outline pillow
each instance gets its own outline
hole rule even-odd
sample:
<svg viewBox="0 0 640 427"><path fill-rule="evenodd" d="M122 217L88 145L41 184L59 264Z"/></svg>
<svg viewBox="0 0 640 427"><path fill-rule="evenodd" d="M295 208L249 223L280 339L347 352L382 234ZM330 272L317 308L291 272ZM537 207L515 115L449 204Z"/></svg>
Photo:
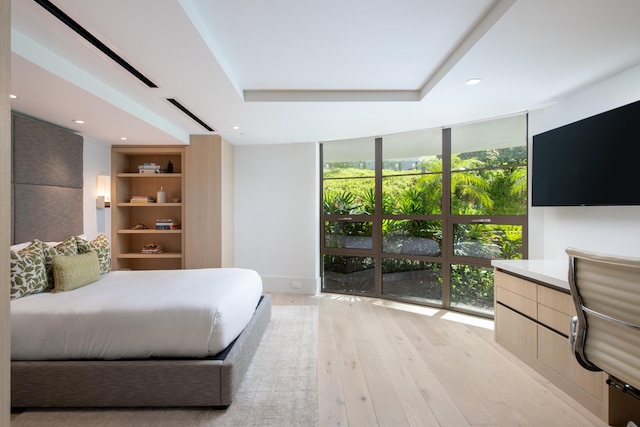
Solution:
<svg viewBox="0 0 640 427"><path fill-rule="evenodd" d="M65 255L74 255L78 254L77 242L75 237L71 236L63 241L56 244L52 247L58 254Z"/></svg>
<svg viewBox="0 0 640 427"><path fill-rule="evenodd" d="M44 253L48 284L48 289L54 288L53 265L53 258L58 255L62 255L66 256L77 255L78 251L75 237L72 236L61 242L43 242L35 239L34 242L39 242L42 248Z"/></svg>
<svg viewBox="0 0 640 427"><path fill-rule="evenodd" d="M55 289L56 292L70 291L94 282L100 278L100 270L98 257L96 252L91 251L83 254L68 256L56 255L53 259L53 270Z"/></svg>
<svg viewBox="0 0 640 427"><path fill-rule="evenodd" d="M98 257L100 268L100 274L108 273L111 269L110 245L107 237L104 233L100 233L93 241L89 241L79 236L76 236L76 240L78 251L81 254L91 251L95 251Z"/></svg>
<svg viewBox="0 0 640 427"><path fill-rule="evenodd" d="M44 254L40 243L34 241L26 247L18 251L10 251L10 269L11 299L17 298L31 294L45 291L48 287Z"/></svg>
<svg viewBox="0 0 640 427"><path fill-rule="evenodd" d="M10 250L16 252L27 247L28 245L32 243L33 242L23 242L25 243L21 243L13 245L10 246Z"/></svg>

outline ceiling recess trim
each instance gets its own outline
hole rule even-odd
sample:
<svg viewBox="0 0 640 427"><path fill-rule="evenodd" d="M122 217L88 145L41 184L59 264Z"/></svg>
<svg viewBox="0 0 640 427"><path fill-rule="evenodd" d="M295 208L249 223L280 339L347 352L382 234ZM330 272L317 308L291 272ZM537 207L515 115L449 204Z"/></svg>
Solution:
<svg viewBox="0 0 640 427"><path fill-rule="evenodd" d="M420 92L412 90L308 90L244 90L244 100L247 102L370 102L419 101Z"/></svg>
<svg viewBox="0 0 640 427"><path fill-rule="evenodd" d="M97 38L77 22L48 0L33 0L59 20L70 28L115 62L150 88L157 88L158 86Z"/></svg>
<svg viewBox="0 0 640 427"><path fill-rule="evenodd" d="M495 0L487 10L469 30L462 39L426 80L420 89L416 90L263 90L259 89L253 90L243 90L244 102L394 102L420 102L438 83L464 56L499 20L518 0Z"/></svg>
<svg viewBox="0 0 640 427"><path fill-rule="evenodd" d="M451 53L440 65L430 77L426 81L421 89L419 98L423 99L436 85L466 54L499 20L513 5L518 0L496 0L493 4L487 11L470 30Z"/></svg>

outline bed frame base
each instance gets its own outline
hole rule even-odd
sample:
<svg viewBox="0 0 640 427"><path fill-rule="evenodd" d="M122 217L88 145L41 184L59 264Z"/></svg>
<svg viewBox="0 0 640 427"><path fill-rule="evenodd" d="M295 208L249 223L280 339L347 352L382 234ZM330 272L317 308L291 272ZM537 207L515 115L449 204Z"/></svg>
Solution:
<svg viewBox="0 0 640 427"><path fill-rule="evenodd" d="M202 406L225 408L230 405L238 389L269 322L271 315L271 295L263 296L252 319L235 342L223 360L205 359L177 359L98 361L11 361L11 408L48 407L169 407Z"/></svg>

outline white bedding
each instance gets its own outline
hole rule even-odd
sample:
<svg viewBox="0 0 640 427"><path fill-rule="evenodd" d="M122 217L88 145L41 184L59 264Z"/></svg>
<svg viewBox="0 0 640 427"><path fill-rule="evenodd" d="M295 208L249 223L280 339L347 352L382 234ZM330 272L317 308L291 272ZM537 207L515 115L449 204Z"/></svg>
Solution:
<svg viewBox="0 0 640 427"><path fill-rule="evenodd" d="M13 360L93 359L109 359L167 357L204 357L214 355L228 346L240 333L252 317L262 292L261 278L255 271L235 268L213 269L132 271L112 271L102 276L97 282L68 292L35 294L11 301L11 354Z"/></svg>

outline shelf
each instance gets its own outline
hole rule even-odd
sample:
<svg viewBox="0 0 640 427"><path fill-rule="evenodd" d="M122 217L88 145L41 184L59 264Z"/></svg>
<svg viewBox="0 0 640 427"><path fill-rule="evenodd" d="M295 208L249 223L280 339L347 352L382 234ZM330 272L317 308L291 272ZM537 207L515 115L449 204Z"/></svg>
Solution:
<svg viewBox="0 0 640 427"><path fill-rule="evenodd" d="M117 173L116 176L120 178L182 178L182 173L167 173L151 174L129 173Z"/></svg>
<svg viewBox="0 0 640 427"><path fill-rule="evenodd" d="M117 258L124 259L157 259L161 258L168 259L177 259L182 258L182 254L180 253L164 252L166 253L154 254L128 253L123 253L116 255Z"/></svg>
<svg viewBox="0 0 640 427"><path fill-rule="evenodd" d="M167 203L138 203L122 202L118 202L117 205L119 207L178 207L182 206L182 202L174 203L171 202Z"/></svg>
<svg viewBox="0 0 640 427"><path fill-rule="evenodd" d="M183 228L170 230L156 229L155 225L158 218L169 218L180 224L185 218L184 188L185 172L185 146L112 146L112 203L111 207L112 213L112 266L114 270L127 269L136 270L177 269L184 268L185 232ZM167 165L170 161L174 166L174 173L138 173L138 166L145 163L154 163L158 165ZM141 254L141 248L151 242L163 247L166 252L161 254ZM131 203L131 198L137 195L153 197L154 203ZM166 191L167 203L156 203L156 196L158 191ZM137 224L146 224L148 229L131 229ZM175 199L180 202L171 202Z"/></svg>
<svg viewBox="0 0 640 427"><path fill-rule="evenodd" d="M182 233L182 229L167 230L159 229L142 229L138 230L130 229L120 229L116 232L119 234L178 234Z"/></svg>

